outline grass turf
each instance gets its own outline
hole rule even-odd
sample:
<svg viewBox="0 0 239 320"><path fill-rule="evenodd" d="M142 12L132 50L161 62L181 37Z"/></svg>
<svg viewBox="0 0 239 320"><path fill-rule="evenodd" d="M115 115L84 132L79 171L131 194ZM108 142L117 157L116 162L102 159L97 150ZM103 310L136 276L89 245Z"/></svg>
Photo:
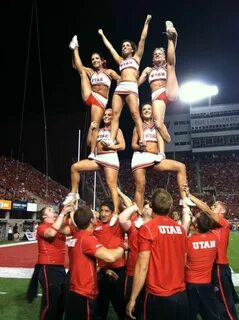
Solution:
<svg viewBox="0 0 239 320"><path fill-rule="evenodd" d="M29 279L12 279L0 278L0 319L17 320L35 320L39 319L39 313L40 303L41 297L38 297L32 304L28 304L25 299L25 296L29 281ZM230 236L230 240L228 254L229 254L230 264L234 272L239 273L239 257L238 252L239 236L239 232L232 232ZM114 311L110 308L108 320L116 320L117 318L114 313ZM3 294L4 291L7 294ZM239 309L238 306L237 304L237 309ZM236 290L239 291L239 288Z"/></svg>

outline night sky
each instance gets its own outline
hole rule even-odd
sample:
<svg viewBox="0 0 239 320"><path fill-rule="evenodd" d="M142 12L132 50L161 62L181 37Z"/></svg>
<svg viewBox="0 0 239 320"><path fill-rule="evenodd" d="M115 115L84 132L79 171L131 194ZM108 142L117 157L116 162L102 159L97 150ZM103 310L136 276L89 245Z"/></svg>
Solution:
<svg viewBox="0 0 239 320"><path fill-rule="evenodd" d="M1 154L21 159L33 165L41 171L46 172L43 105L46 113L48 149L49 175L69 188L69 172L72 161L77 158L78 128L82 133L82 144L81 153L82 157L87 156L84 140L89 125L89 110L82 102L80 92L80 82L78 74L71 68L71 52L67 47L74 33L78 35L81 56L85 66L90 66L90 56L93 51L101 51L105 57L109 68L119 70L96 32L101 27L119 54L122 39L129 39L138 42L145 18L149 12L152 16L145 51L141 64L140 70L151 64L152 51L155 47L166 46L166 36L162 33L165 29L165 20L172 20L179 34L177 49L177 63L176 68L179 84L192 79L201 80L218 86L219 94L211 100L213 104L239 102L239 88L238 84L239 66L238 62L239 52L239 18L238 1L227 0L181 0L161 1L157 0L89 1L82 0L74 1L36 0L37 20L35 6L32 12L32 1L1 0L1 60L2 64L1 73L2 78L0 130L1 136ZM134 125L125 107L121 120L121 127L126 136L127 150L120 157L130 157L130 133ZM149 101L150 93L148 86L144 85L140 90L141 102ZM170 112L183 112L189 107L179 101L172 107ZM23 124L22 137L20 127L21 122ZM39 33L39 48L38 45L37 29ZM41 58L39 63L39 49Z"/></svg>

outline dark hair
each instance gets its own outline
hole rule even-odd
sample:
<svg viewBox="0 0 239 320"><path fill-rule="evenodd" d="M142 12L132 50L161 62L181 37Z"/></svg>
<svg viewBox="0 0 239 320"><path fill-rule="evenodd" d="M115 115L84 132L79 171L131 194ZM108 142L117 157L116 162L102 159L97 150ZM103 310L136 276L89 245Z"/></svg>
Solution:
<svg viewBox="0 0 239 320"><path fill-rule="evenodd" d="M146 102L142 104L140 110L141 115L142 113L143 107L146 105L150 105L152 109L152 103L150 102Z"/></svg>
<svg viewBox="0 0 239 320"><path fill-rule="evenodd" d="M100 55L99 56L103 63L103 68L106 69L107 69L107 60L105 60L102 54L98 52L94 52L91 54L91 58L94 54Z"/></svg>
<svg viewBox="0 0 239 320"><path fill-rule="evenodd" d="M207 213L203 212L199 212L201 213L196 217L195 221L196 225L197 228L200 233L205 233L207 232L214 227L214 225L213 220L209 217Z"/></svg>
<svg viewBox="0 0 239 320"><path fill-rule="evenodd" d="M135 54L137 50L137 46L133 41L126 39L127 40L123 40L121 44L122 47L123 43L128 42L130 43L133 49L133 56Z"/></svg>
<svg viewBox="0 0 239 320"><path fill-rule="evenodd" d="M175 211L178 215L179 219L181 219L181 214L176 210L178 209L172 208L170 214L170 218L172 218L173 220L174 216L173 218L173 214Z"/></svg>
<svg viewBox="0 0 239 320"><path fill-rule="evenodd" d="M152 196L152 208L153 212L157 215L166 215L171 212L170 211L172 207L173 203L173 201L172 197L166 190L162 188L159 188L155 190Z"/></svg>
<svg viewBox="0 0 239 320"><path fill-rule="evenodd" d="M43 207L38 213L38 216L41 224L44 220L45 216L44 216L46 208L48 207L46 206L47 207Z"/></svg>
<svg viewBox="0 0 239 320"><path fill-rule="evenodd" d="M112 201L110 200L107 200L103 201L100 205L100 211L102 207L103 206L107 206L113 213L114 209L114 206Z"/></svg>
<svg viewBox="0 0 239 320"><path fill-rule="evenodd" d="M89 226L90 222L91 219L95 217L94 216L91 210L85 207L79 207L75 212L73 217L76 225L79 230L84 229L85 229Z"/></svg>
<svg viewBox="0 0 239 320"><path fill-rule="evenodd" d="M144 199L143 207L144 206L149 205L151 208L151 201L148 199Z"/></svg>

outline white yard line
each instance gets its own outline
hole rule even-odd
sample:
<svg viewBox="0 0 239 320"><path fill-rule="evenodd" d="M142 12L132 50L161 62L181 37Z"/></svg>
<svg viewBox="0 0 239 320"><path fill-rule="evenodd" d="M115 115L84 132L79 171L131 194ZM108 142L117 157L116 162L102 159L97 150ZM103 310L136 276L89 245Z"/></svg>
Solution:
<svg viewBox="0 0 239 320"><path fill-rule="evenodd" d="M35 268L22 268L4 267L0 267L0 278L15 278L30 279L32 276L34 269ZM69 269L66 269L66 273L68 270Z"/></svg>
<svg viewBox="0 0 239 320"><path fill-rule="evenodd" d="M35 240L33 241L19 242L8 244L6 244L0 245L0 249L6 247L18 246L22 245L26 245L30 244L37 243L37 240Z"/></svg>
<svg viewBox="0 0 239 320"><path fill-rule="evenodd" d="M32 275L34 268L20 268L4 267L0 267L0 278L15 278L30 279ZM232 279L235 286L239 286L239 274L232 272ZM68 269L65 270L68 271Z"/></svg>

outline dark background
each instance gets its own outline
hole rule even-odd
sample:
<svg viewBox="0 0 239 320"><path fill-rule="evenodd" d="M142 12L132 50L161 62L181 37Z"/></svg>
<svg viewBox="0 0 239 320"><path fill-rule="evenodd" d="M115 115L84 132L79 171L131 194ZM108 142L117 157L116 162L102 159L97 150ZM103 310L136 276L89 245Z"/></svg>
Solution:
<svg viewBox="0 0 239 320"><path fill-rule="evenodd" d="M89 1L83 0L73 1L37 0L34 7L32 0L19 1L15 0L2 0L0 5L1 9L1 76L2 80L0 129L1 139L1 154L21 159L31 164L41 171L46 173L45 133L47 133L49 176L68 187L70 164L77 158L78 140L78 130L81 129L81 158L86 156L85 138L89 122L89 110L81 101L79 77L71 66L71 54L68 45L73 35L78 34L81 58L86 66L90 66L90 54L95 51L103 52L109 67L119 71L96 32L101 27L119 53L122 39L131 39L137 43L147 14L149 13L153 16L140 69L150 65L153 48L166 45L166 37L162 33L165 29L165 20L173 20L179 35L177 50L177 75L180 84L191 79L201 80L219 86L219 94L211 100L213 104L234 103L239 101L238 77L239 73L238 59L239 55L239 6L238 1L226 0L213 1L195 0L160 1L156 0ZM120 125L126 137L127 149L120 157L129 157L131 153L130 148L130 139L133 123L126 107L121 118ZM181 112L188 110L188 106L178 101L167 112ZM148 86L144 85L140 90L141 102L149 101L150 94ZM43 109L46 116L45 123Z"/></svg>

